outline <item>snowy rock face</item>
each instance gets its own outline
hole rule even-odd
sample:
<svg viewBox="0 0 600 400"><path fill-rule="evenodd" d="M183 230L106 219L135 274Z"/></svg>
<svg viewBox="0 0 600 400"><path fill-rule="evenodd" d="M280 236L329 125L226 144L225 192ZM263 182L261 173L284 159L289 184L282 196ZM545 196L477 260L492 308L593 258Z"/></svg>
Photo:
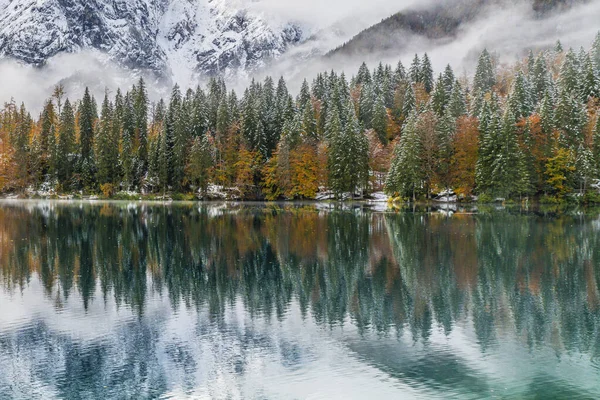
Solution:
<svg viewBox="0 0 600 400"><path fill-rule="evenodd" d="M271 24L259 13L247 10L240 6L232 6L233 1L221 0L0 0L0 57L17 59L29 64L42 65L51 57L62 52L75 53L82 50L91 50L106 53L111 59L128 68L148 69L167 76L186 72L214 74L241 70L253 70L284 53L288 47L302 40L302 30L293 24Z"/></svg>

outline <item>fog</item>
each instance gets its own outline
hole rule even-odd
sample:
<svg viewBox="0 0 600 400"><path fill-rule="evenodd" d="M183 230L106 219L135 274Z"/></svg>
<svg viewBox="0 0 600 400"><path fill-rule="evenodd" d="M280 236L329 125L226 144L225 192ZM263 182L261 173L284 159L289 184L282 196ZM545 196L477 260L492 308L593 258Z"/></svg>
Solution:
<svg viewBox="0 0 600 400"><path fill-rule="evenodd" d="M311 80L319 72L334 68L343 71L349 76L353 75L364 60L373 67L380 61L394 64L401 60L408 66L415 53L428 52L437 72L450 62L457 74L471 74L480 51L485 47L506 62L513 61L531 48L535 50L551 47L559 38L565 47L589 47L600 27L600 0L595 0L543 18L535 17L529 1L507 0L503 7L489 6L473 21L461 27L456 35L450 39L430 40L407 33L396 50L383 53L372 52L352 57L322 57L328 51L342 44L363 29L400 9L411 7L426 7L422 1L412 0L397 1L391 0L332 0L325 2L314 0L301 1L293 0L236 0L241 4L262 14L273 21L294 21L307 27L310 37L263 70L228 78L228 85L241 90L251 78L261 78L266 75L285 76L292 90L296 91L304 78ZM62 82L71 98L80 97L85 86L90 86L97 97L102 96L106 87L113 93L117 87L127 88L144 75L152 91L149 96L154 100L168 94L171 82L162 85L154 75L122 68L99 51L88 51L76 54L61 54L51 59L41 68L26 66L11 60L0 61L0 102L6 102L13 98L18 102L24 101L31 110L37 113L57 83ZM196 86L203 78L198 77L179 83L183 88Z"/></svg>

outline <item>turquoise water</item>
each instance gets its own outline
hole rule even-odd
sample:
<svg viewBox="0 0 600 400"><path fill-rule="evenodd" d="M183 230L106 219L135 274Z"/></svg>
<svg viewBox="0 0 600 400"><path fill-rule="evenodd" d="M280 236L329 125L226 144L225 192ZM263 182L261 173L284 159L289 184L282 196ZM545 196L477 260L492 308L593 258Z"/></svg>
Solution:
<svg viewBox="0 0 600 400"><path fill-rule="evenodd" d="M0 201L0 399L67 399L188 398L246 399L549 398L600 398L600 220L594 215L491 210L452 213L432 211L376 211L361 206L341 208L327 205L196 204Z"/></svg>

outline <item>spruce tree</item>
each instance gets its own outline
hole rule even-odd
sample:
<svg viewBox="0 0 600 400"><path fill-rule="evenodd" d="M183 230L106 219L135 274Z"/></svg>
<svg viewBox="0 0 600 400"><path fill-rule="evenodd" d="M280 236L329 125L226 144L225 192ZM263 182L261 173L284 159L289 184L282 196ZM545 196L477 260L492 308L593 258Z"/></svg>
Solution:
<svg viewBox="0 0 600 400"><path fill-rule="evenodd" d="M367 84L370 85L372 81L371 79L371 75L368 67L366 63L363 62L360 67L358 73L356 77L356 84L359 85L363 85Z"/></svg>
<svg viewBox="0 0 600 400"><path fill-rule="evenodd" d="M492 164L491 189L492 193L499 194L505 198L508 198L521 191L526 192L524 183L528 180L527 171L523 169L524 165L520 149L518 143L515 124L515 117L509 109L505 113L499 133L499 135L491 138L492 140L496 139L498 141L492 144L493 151L492 155Z"/></svg>
<svg viewBox="0 0 600 400"><path fill-rule="evenodd" d="M401 140L394 150L394 155L386 181L386 193L393 195L397 194L406 197L412 197L413 201L416 200L417 193L422 189L423 173L421 162L421 144L416 125L417 116L414 112L409 115L401 138Z"/></svg>
<svg viewBox="0 0 600 400"><path fill-rule="evenodd" d="M462 116L467 114L467 110L465 96L461 84L457 81L453 86L449 101L448 102L447 110L452 117L456 119Z"/></svg>
<svg viewBox="0 0 600 400"><path fill-rule="evenodd" d="M412 83L417 83L421 82L421 62L417 54L415 54L415 56L410 67L409 72L409 78Z"/></svg>
<svg viewBox="0 0 600 400"><path fill-rule="evenodd" d="M97 113L94 100L91 96L87 87L86 88L79 112L80 138L80 160L79 167L82 177L82 181L85 189L92 189L96 182L95 178L96 168L94 162L94 156L93 152L94 146L93 142L94 134L94 125Z"/></svg>
<svg viewBox="0 0 600 400"><path fill-rule="evenodd" d="M113 141L113 131L114 114L113 107L108 98L106 93L101 109L101 114L95 142L96 146L97 167L98 167L97 177L99 185L110 184L115 184L117 180L118 153L119 143Z"/></svg>
<svg viewBox="0 0 600 400"><path fill-rule="evenodd" d="M56 134L56 117L53 102L50 100L45 103L41 118L41 126L39 142L40 152L40 171L43 178L47 175L53 176L55 166L52 155L54 151L54 146Z"/></svg>
<svg viewBox="0 0 600 400"><path fill-rule="evenodd" d="M135 129L137 141L137 160L138 164L137 179L140 183L148 171L148 96L144 80L141 77L138 84L134 101L134 107Z"/></svg>
<svg viewBox="0 0 600 400"><path fill-rule="evenodd" d="M189 162L187 169L187 178L194 187L203 194L205 194L209 185L210 169L213 165L213 154L214 152L208 135L202 135L204 136L194 138L190 149Z"/></svg>
<svg viewBox="0 0 600 400"><path fill-rule="evenodd" d="M375 94L371 83L366 83L362 85L359 100L359 119L362 125L366 129L371 129L372 125L373 118Z"/></svg>
<svg viewBox="0 0 600 400"><path fill-rule="evenodd" d="M429 58L426 52L422 60L420 72L421 81L423 84L426 92L430 94L433 89L434 85L433 69Z"/></svg>
<svg viewBox="0 0 600 400"><path fill-rule="evenodd" d="M444 115L448 100L447 95L446 87L444 83L444 79L442 74L440 74L436 83L431 99L432 107L435 113L440 117Z"/></svg>
<svg viewBox="0 0 600 400"><path fill-rule="evenodd" d="M394 72L394 82L395 86L394 89L397 89L399 85L407 79L407 74L404 66L401 61L399 61Z"/></svg>
<svg viewBox="0 0 600 400"><path fill-rule="evenodd" d="M561 96L572 96L576 98L581 98L580 82L583 82L580 72L580 68L579 61L573 50L569 49L561 66L559 78L558 82Z"/></svg>
<svg viewBox="0 0 600 400"><path fill-rule="evenodd" d="M387 134L387 110L385 106L384 98L381 95L376 97L375 102L373 109L372 121L370 125L375 131L381 143L385 145L388 141Z"/></svg>
<svg viewBox="0 0 600 400"><path fill-rule="evenodd" d="M443 75L443 82L446 90L446 94L448 98L450 97L452 92L454 88L455 81L456 79L453 71L450 65L448 64L445 69Z"/></svg>
<svg viewBox="0 0 600 400"><path fill-rule="evenodd" d="M300 91L297 100L297 102L299 109L304 109L307 103L311 101L311 96L310 89L308 83L306 79L304 79L302 83Z"/></svg>
<svg viewBox="0 0 600 400"><path fill-rule="evenodd" d="M496 82L495 73L491 57L487 50L488 49L484 49L479 58L473 83L474 87L474 91L484 94L490 91Z"/></svg>
<svg viewBox="0 0 600 400"><path fill-rule="evenodd" d="M131 97L131 93L127 93L123 101L122 121L121 140L121 172L123 179L124 189L129 190L133 189L135 184L135 160L134 153L135 131L135 120L133 102Z"/></svg>
<svg viewBox="0 0 600 400"><path fill-rule="evenodd" d="M75 126L75 115L69 99L66 99L62 108L57 147L57 175L59 184L63 190L70 190L73 173L73 163L76 157Z"/></svg>
<svg viewBox="0 0 600 400"><path fill-rule="evenodd" d="M314 110L312 104L308 101L302 111L302 126L301 128L307 138L315 142L318 140L317 123Z"/></svg>
<svg viewBox="0 0 600 400"><path fill-rule="evenodd" d="M533 105L528 83L524 74L520 70L516 75L510 95L509 107L513 115L517 120L528 117L533 111Z"/></svg>

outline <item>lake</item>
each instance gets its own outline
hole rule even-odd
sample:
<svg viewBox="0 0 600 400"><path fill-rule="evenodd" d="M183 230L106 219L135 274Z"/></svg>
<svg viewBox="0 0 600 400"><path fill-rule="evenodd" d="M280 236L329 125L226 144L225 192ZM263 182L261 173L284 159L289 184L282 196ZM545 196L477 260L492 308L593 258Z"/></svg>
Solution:
<svg viewBox="0 0 600 400"><path fill-rule="evenodd" d="M119 399L182 398L205 399L351 399L600 398L600 220L596 214L484 209L453 213L419 209L386 211L360 206L337 206L326 204L237 204L17 201L0 201L0 399Z"/></svg>

